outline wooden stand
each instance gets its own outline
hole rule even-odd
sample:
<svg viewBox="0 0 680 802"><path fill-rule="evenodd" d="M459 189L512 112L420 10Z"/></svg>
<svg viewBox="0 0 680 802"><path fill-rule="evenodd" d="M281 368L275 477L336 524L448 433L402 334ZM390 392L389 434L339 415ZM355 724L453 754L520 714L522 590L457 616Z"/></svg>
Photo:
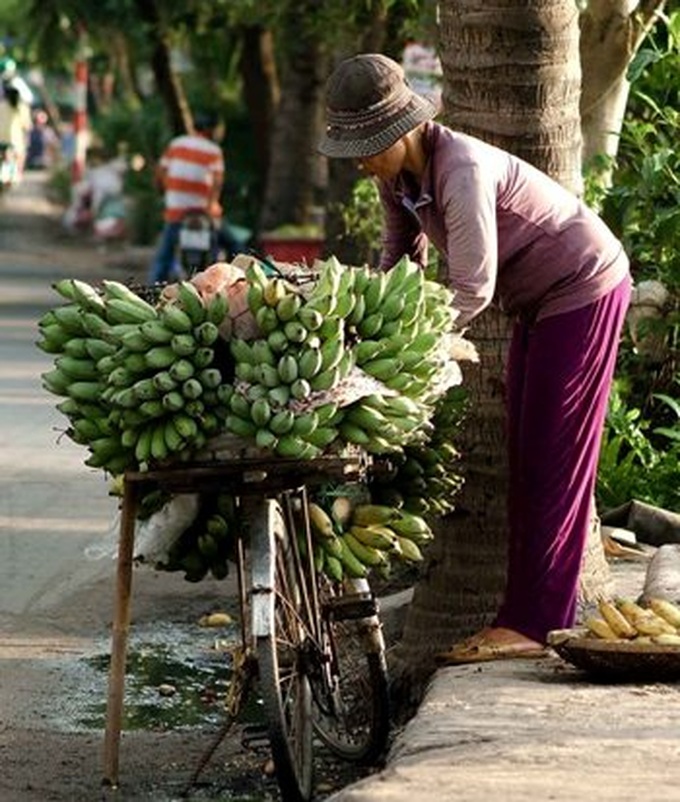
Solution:
<svg viewBox="0 0 680 802"><path fill-rule="evenodd" d="M127 642L130 618L134 538L136 506L139 484L125 480L124 487L117 565L115 606L114 611L111 654L104 749L104 784L114 786L118 785L119 759L119 745L123 711L125 666L127 651Z"/></svg>

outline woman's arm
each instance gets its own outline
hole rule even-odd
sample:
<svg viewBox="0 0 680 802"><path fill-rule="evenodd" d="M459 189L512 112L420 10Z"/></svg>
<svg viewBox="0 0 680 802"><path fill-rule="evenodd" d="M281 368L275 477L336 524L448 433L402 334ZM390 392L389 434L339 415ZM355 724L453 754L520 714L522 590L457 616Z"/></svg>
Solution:
<svg viewBox="0 0 680 802"><path fill-rule="evenodd" d="M438 194L442 204L443 223L446 231L446 274L449 288L454 292L454 307L461 312L456 324L462 327L491 304L495 292L498 268L498 245L495 188L492 181L486 177L482 167L473 164L465 168L460 168L442 179Z"/></svg>

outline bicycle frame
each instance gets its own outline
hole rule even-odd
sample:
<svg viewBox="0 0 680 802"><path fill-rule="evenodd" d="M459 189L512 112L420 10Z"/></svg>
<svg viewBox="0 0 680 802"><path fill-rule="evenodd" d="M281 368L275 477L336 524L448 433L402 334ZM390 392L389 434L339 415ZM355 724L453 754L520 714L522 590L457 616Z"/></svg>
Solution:
<svg viewBox="0 0 680 802"><path fill-rule="evenodd" d="M287 545L293 556L289 577L299 592L299 610L295 610L301 645L297 659L301 660L299 673L308 678L313 691L332 705L337 655L324 642L324 633L330 630L317 590L317 576L313 559L311 531L307 503L307 488L331 482L364 482L368 466L366 455L358 451L349 455L333 455L311 460L296 460L241 457L232 460L189 463L157 470L125 474L118 553L116 591L104 750L104 784L118 786L120 733L122 722L125 663L129 627L136 510L143 488L162 488L171 493L220 493L227 488L239 499L246 522L254 510L266 511L267 518L248 532L239 534L236 545L239 601L242 613L241 624L246 671L253 667L259 642L268 640L275 643L276 611L286 610L289 602L277 589L277 560L280 544L276 542L276 531L287 533ZM340 614L353 619L375 617L377 609L355 598L355 607ZM304 539L304 555L294 534L298 531L293 516L293 507L298 501ZM277 525L273 518L274 500L280 503L284 518ZM373 621L378 636L370 650L381 648L381 636L376 617ZM311 710L307 714L311 725Z"/></svg>

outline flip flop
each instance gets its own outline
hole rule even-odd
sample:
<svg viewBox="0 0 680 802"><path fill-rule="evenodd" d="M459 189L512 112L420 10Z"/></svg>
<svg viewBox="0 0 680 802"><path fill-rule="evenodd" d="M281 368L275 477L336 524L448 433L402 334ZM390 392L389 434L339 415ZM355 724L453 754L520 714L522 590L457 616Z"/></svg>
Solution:
<svg viewBox="0 0 680 802"><path fill-rule="evenodd" d="M548 650L543 647L522 647L515 644L507 644L484 642L474 644L462 644L454 645L449 651L437 654L435 659L439 665L460 665L498 660L517 659L534 659L548 656Z"/></svg>

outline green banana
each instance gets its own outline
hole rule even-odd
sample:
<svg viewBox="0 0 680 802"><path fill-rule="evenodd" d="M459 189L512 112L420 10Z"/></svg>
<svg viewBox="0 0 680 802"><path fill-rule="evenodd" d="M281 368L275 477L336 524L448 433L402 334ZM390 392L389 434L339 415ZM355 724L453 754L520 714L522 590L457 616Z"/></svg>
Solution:
<svg viewBox="0 0 680 802"><path fill-rule="evenodd" d="M343 533L342 538L353 554L363 565L370 567L379 565L385 561L385 555L381 550L365 544L360 541L349 531Z"/></svg>
<svg viewBox="0 0 680 802"><path fill-rule="evenodd" d="M187 314L191 320L193 326L198 326L206 320L207 312L206 306L204 305L202 297L196 287L190 281L180 281L177 287L177 301Z"/></svg>
<svg viewBox="0 0 680 802"><path fill-rule="evenodd" d="M123 300L119 298L111 298L106 301L106 319L110 324L133 323L140 324L157 318L158 314L155 308L147 303L142 299L138 299L141 303L132 302L128 300Z"/></svg>
<svg viewBox="0 0 680 802"><path fill-rule="evenodd" d="M193 334L185 333L173 335L169 344L173 352L179 357L187 357L192 355L197 349L197 342Z"/></svg>
<svg viewBox="0 0 680 802"><path fill-rule="evenodd" d="M88 381L97 379L99 375L96 365L90 358L80 359L66 355L58 357L54 362L57 368L65 373L74 380L84 380Z"/></svg>
<svg viewBox="0 0 680 802"><path fill-rule="evenodd" d="M368 571L367 566L358 559L351 549L344 536L340 536L339 540L342 546L339 558L342 563L344 571L349 577L356 578L366 578Z"/></svg>
<svg viewBox="0 0 680 802"><path fill-rule="evenodd" d="M173 333L190 333L193 329L193 323L191 317L175 303L168 303L161 308L159 315L159 322Z"/></svg>

